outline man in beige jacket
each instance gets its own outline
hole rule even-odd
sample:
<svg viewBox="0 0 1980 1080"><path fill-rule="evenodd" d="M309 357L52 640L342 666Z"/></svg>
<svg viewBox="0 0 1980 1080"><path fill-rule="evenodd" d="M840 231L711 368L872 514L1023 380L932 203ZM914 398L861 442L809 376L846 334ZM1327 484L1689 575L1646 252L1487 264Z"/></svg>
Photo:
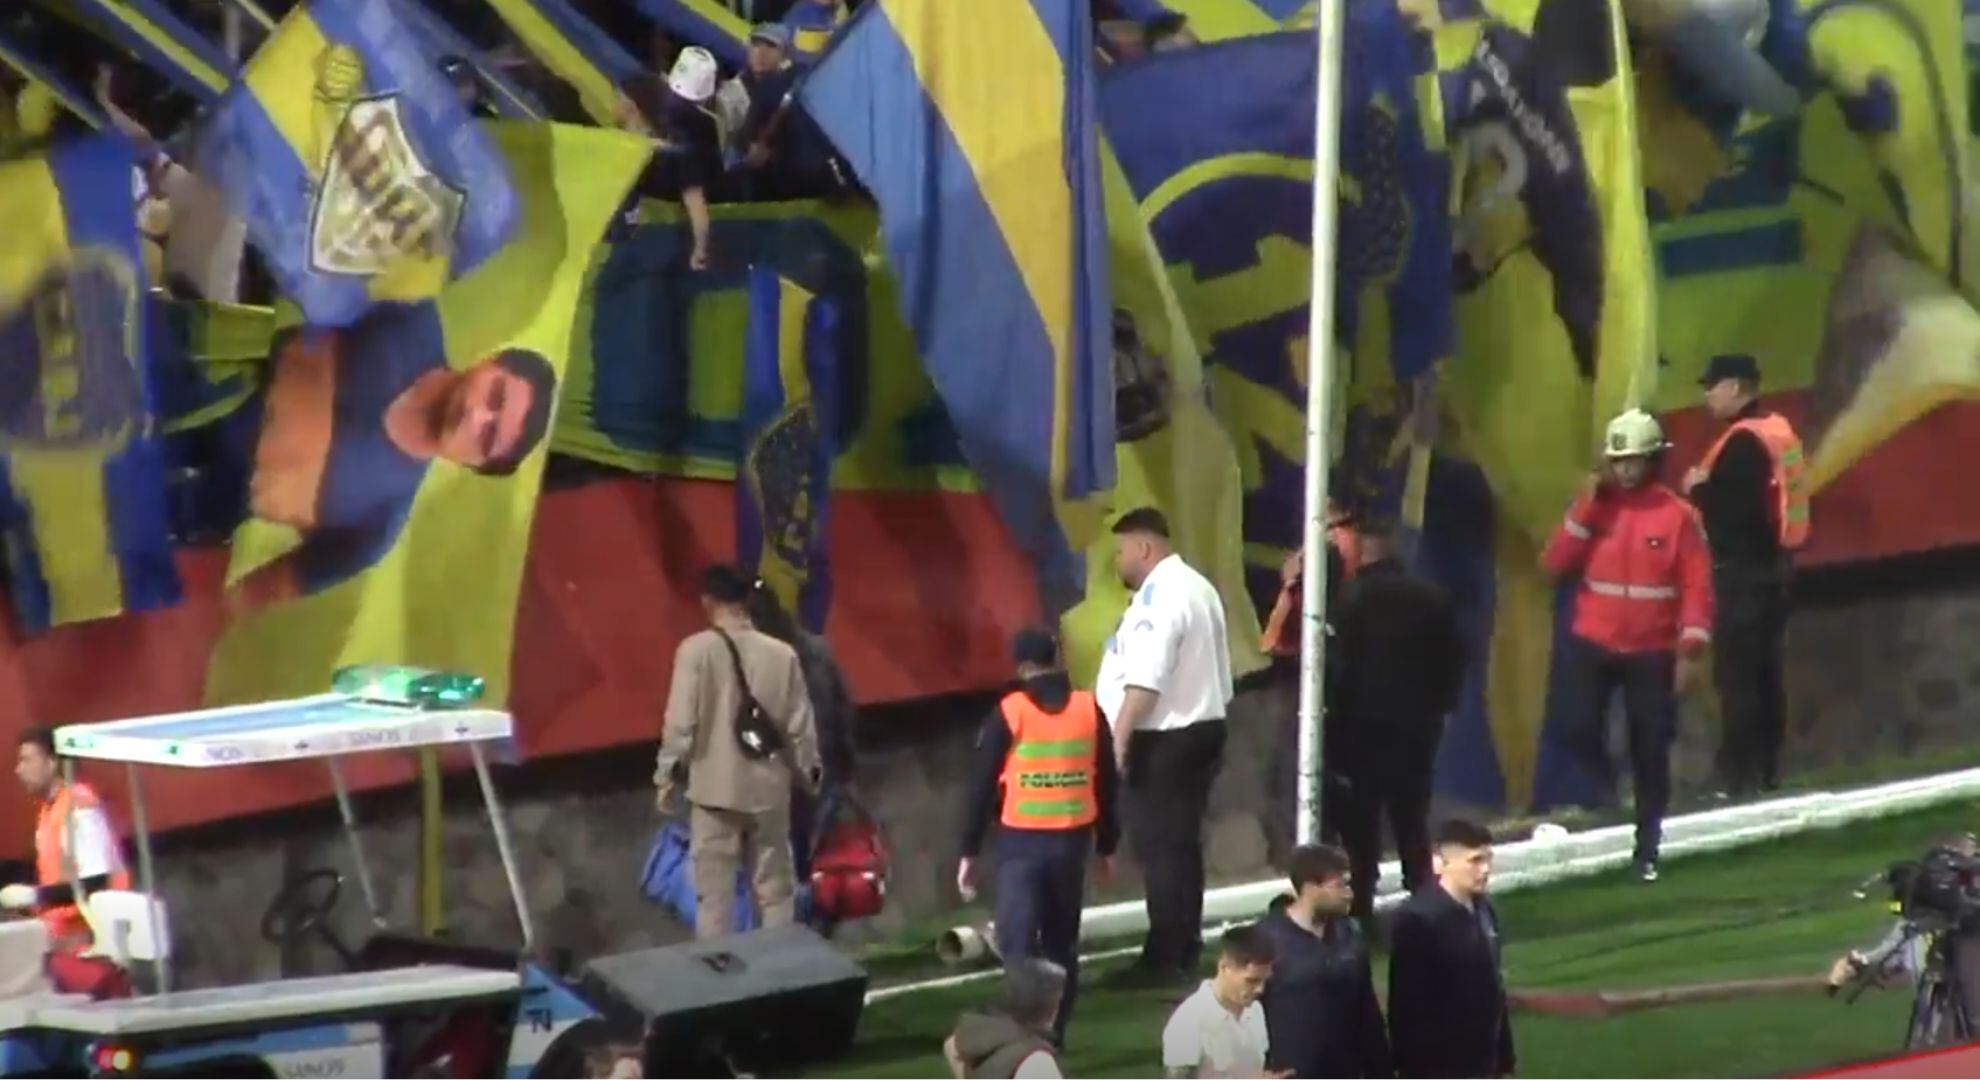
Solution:
<svg viewBox="0 0 1980 1080"><path fill-rule="evenodd" d="M730 566L714 566L703 575L700 600L711 627L687 638L677 650L655 778L663 813L683 785L690 813L690 850L697 901L696 936L702 940L731 932L737 870L748 860L755 897L765 928L791 924L795 915L795 884L789 833L792 780L816 790L820 768L812 709L797 656L792 647L754 629L744 609L751 586ZM760 757L745 750L744 739L753 735L742 719L750 697L774 733L766 742L778 748ZM747 682L747 692L737 678L738 666Z"/></svg>

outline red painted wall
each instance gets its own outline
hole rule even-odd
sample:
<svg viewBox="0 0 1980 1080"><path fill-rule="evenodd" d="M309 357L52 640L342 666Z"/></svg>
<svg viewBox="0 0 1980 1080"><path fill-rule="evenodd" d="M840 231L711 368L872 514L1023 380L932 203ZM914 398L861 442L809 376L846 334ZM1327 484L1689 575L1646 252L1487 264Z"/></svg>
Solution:
<svg viewBox="0 0 1980 1080"><path fill-rule="evenodd" d="M657 739L674 647L701 624L693 583L705 565L733 556L733 489L724 483L618 480L547 494L539 506L517 619L511 702L527 756L561 754L626 744L628 753L645 754ZM866 702L908 699L996 685L1008 676L1008 635L1038 614L1028 566L981 495L847 495L834 498L830 528L836 590L828 631L856 696ZM197 708L208 654L223 624L218 599L227 553L202 549L180 555L188 599L175 609L62 628L34 640L19 640L0 619L0 723L11 754L15 732L29 725L97 721ZM330 794L320 765L292 764L219 771L145 771L146 803L154 828L167 829L314 801ZM32 826L25 798L0 796L0 858L25 856ZM399 755L368 755L346 765L355 786L366 787L405 781L411 772ZM83 773L123 806L123 770L91 765Z"/></svg>
<svg viewBox="0 0 1980 1080"><path fill-rule="evenodd" d="M556 755L626 744L626 753L645 754L658 735L674 646L700 625L693 581L703 566L734 554L732 488L713 482L626 479L547 494L539 507L517 619L511 702L526 756ZM1007 636L1038 614L1028 566L981 495L844 494L833 499L830 538L836 588L828 632L857 698L867 702L899 700L994 686L1007 677ZM113 719L197 708L208 654L222 626L218 598L227 553L203 549L180 555L189 598L172 610L56 629L40 639L21 641L0 621L0 726L8 740L24 726ZM1941 407L1884 445L1819 496L1814 504L1815 538L1803 562L1820 566L1980 542L1980 498L1971 497L1971 470L1980 459L1980 403ZM317 800L329 795L319 766L288 765L213 772L146 772L147 802L155 827L168 829ZM1703 452L1713 431L1701 410L1669 416L1674 478ZM25 799L0 796L0 857L20 857L27 849L31 824ZM349 773L359 787L403 782L411 773L396 755L377 755L351 762ZM86 773L121 805L122 771L91 767ZM1769 400L1794 420L1802 414L1802 394Z"/></svg>

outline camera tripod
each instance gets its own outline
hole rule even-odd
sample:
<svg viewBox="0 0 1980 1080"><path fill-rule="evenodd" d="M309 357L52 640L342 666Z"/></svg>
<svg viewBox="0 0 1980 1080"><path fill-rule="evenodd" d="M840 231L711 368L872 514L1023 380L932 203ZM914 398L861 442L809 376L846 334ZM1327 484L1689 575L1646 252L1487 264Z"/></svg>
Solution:
<svg viewBox="0 0 1980 1080"><path fill-rule="evenodd" d="M1841 991L1845 1003L1854 1003L1864 990L1910 968L1906 957L1917 957L1914 995L1904 1047L1907 1051L1958 1045L1976 1040L1975 1030L1967 1006L1967 992L1953 956L1953 933L1923 927L1916 920L1905 919L1895 943L1878 950L1878 955L1857 966L1856 973Z"/></svg>

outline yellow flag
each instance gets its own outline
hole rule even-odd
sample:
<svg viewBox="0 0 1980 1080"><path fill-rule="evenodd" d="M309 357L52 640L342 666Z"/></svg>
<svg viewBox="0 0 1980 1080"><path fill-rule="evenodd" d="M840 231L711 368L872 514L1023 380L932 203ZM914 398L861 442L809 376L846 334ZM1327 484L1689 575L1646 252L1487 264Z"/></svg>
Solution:
<svg viewBox="0 0 1980 1080"><path fill-rule="evenodd" d="M547 440L547 420L511 475L486 475L443 458L430 461L395 532L370 565L340 567L345 575L302 576L303 595L255 607L247 589L267 569L303 550L315 553L303 570L349 553L320 541L322 519L332 513L330 487L320 488L314 506L318 524L308 530L259 516L242 526L235 539L229 586L230 607L254 611L237 615L214 653L206 694L213 703L257 701L322 692L336 667L368 661L411 664L480 674L497 702L507 694L513 616ZM560 373L570 348L581 286L599 238L651 152L645 140L611 131L532 123L490 124L522 198L523 222L517 239L431 301L443 334L446 369L457 374L510 356L532 355ZM270 454L265 430L257 461L257 505L281 505L259 475ZM325 474L339 451L334 434ZM370 459L379 457L374 434Z"/></svg>

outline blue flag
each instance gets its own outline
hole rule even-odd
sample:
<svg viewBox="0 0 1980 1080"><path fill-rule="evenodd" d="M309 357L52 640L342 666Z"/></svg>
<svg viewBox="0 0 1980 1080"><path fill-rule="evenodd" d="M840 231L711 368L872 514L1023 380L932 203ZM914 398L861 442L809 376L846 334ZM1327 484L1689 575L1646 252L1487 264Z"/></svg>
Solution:
<svg viewBox="0 0 1980 1080"><path fill-rule="evenodd" d="M757 574L807 631L822 633L832 591L826 558L827 506L840 417L840 308L834 300L815 294L771 269L758 269L751 274L748 290L750 312L745 343L741 457L736 488L738 500L737 539L740 566Z"/></svg>
<svg viewBox="0 0 1980 1080"><path fill-rule="evenodd" d="M224 194L242 218L285 295L297 303L309 324L350 326L375 302L424 300L492 256L514 233L520 210L509 170L487 134L473 123L396 0L311 0L290 12L195 135L195 167Z"/></svg>
<svg viewBox="0 0 1980 1080"><path fill-rule="evenodd" d="M1244 37L1157 55L1109 70L1100 81L1100 101L1107 132L1222 392L1219 410L1238 440L1245 481L1245 541L1267 553L1296 546L1304 517L1301 448L1309 290L1316 50L1312 33L1282 32ZM1335 307L1337 341L1351 352L1356 384L1388 386L1385 395L1350 393L1344 479L1335 496L1353 510L1396 518L1411 487L1407 449L1409 401L1393 388L1410 386L1453 349L1454 338L1449 211L1450 166L1442 150L1442 116L1423 117L1416 103L1434 75L1433 59L1390 4L1350 4L1345 32ZM1251 563L1253 596L1264 599L1278 591L1278 561L1268 556Z"/></svg>
<svg viewBox="0 0 1980 1080"><path fill-rule="evenodd" d="M967 456L1038 571L1046 608L1061 611L1084 593L1080 525L1068 506L1114 485L1114 427L1109 294L1092 85L1092 29L1087 5L1076 0L877 0L864 7L813 71L800 94L806 106L870 191L879 206L887 254L899 277L902 309Z"/></svg>
<svg viewBox="0 0 1980 1080"><path fill-rule="evenodd" d="M587 113L601 125L614 126L621 85L641 72L640 63L628 52L564 0L488 0L492 8L521 43L552 72L576 90Z"/></svg>
<svg viewBox="0 0 1980 1080"><path fill-rule="evenodd" d="M629 0L638 11L684 43L705 48L722 63L739 68L745 61L749 24L718 0Z"/></svg>
<svg viewBox="0 0 1980 1080"><path fill-rule="evenodd" d="M78 12L86 17L86 23L200 102L209 102L220 96L237 74L235 66L220 47L190 28L159 0L71 0Z"/></svg>
<svg viewBox="0 0 1980 1080"><path fill-rule="evenodd" d="M491 58L476 47L442 18L427 8L423 0L402 0L402 12L426 39L430 51L437 57L455 57L469 66L477 82L487 90L488 101L501 116L521 119L543 119L548 115L541 103L532 95L506 76Z"/></svg>
<svg viewBox="0 0 1980 1080"><path fill-rule="evenodd" d="M0 26L0 65L14 70L31 83L41 85L65 108L93 129L101 131L108 126L108 121L92 98L63 76L57 68L40 57L5 26Z"/></svg>
<svg viewBox="0 0 1980 1080"><path fill-rule="evenodd" d="M181 597L166 520L163 458L154 423L142 270L131 193L137 148L118 136L64 143L49 156L0 164L0 285L0 547L4 547L9 594L21 625L29 631L173 604Z"/></svg>

